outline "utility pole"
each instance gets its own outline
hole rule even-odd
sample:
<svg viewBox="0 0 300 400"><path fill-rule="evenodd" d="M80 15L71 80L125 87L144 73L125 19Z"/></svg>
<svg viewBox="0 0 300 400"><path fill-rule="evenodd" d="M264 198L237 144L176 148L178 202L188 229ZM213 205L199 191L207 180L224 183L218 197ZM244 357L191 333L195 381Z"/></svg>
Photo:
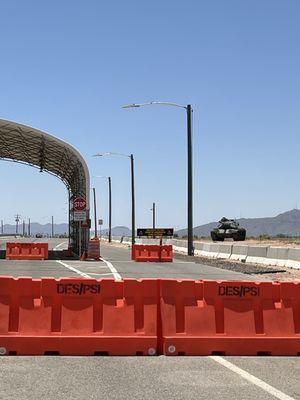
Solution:
<svg viewBox="0 0 300 400"><path fill-rule="evenodd" d="M156 205L154 202L151 209L150 209L152 212L152 222L153 234L153 238L155 238L156 237L154 232L156 225Z"/></svg>
<svg viewBox="0 0 300 400"><path fill-rule="evenodd" d="M154 202L152 208L153 221L153 225L152 223L153 227L153 230L155 230L156 223L155 219L156 221L156 206Z"/></svg>
<svg viewBox="0 0 300 400"><path fill-rule="evenodd" d="M154 229L155 231L156 221L156 204L153 202L152 208L150 209L152 212L152 222L153 234L153 238L157 237L155 235Z"/></svg>
<svg viewBox="0 0 300 400"><path fill-rule="evenodd" d="M3 220L1 220L1 234L5 233L4 232L3 224Z"/></svg>
<svg viewBox="0 0 300 400"><path fill-rule="evenodd" d="M25 237L25 220L23 220L23 231L22 236Z"/></svg>
<svg viewBox="0 0 300 400"><path fill-rule="evenodd" d="M31 232L31 222L29 217L28 222L28 235L30 238Z"/></svg>
<svg viewBox="0 0 300 400"><path fill-rule="evenodd" d="M16 227L16 235L18 235L18 225L20 220L20 216L18 213L15 217Z"/></svg>
<svg viewBox="0 0 300 400"><path fill-rule="evenodd" d="M52 224L51 229L51 236L53 239L54 235L54 218L52 215L51 220L51 226Z"/></svg>

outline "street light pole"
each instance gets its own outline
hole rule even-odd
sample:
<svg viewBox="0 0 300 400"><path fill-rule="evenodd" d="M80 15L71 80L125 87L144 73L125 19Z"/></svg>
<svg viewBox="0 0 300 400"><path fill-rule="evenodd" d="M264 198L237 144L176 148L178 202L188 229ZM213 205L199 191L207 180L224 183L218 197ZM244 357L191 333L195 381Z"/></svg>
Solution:
<svg viewBox="0 0 300 400"><path fill-rule="evenodd" d="M189 103L186 108L187 114L187 151L188 173L187 195L188 209L187 213L188 225L188 255L194 255L193 238L193 169L192 164L193 166L192 155L192 108Z"/></svg>
<svg viewBox="0 0 300 400"><path fill-rule="evenodd" d="M152 101L147 103L135 104L135 103L123 106L123 108L137 108L145 106L157 105L161 105L172 106L185 109L187 114L187 159L188 164L187 179L187 217L188 239L188 256L194 256L193 235L193 174L192 165L193 167L192 158L192 106L189 104L186 106L171 102Z"/></svg>
<svg viewBox="0 0 300 400"><path fill-rule="evenodd" d="M29 217L28 222L28 235L30 238L31 232L31 222Z"/></svg>
<svg viewBox="0 0 300 400"><path fill-rule="evenodd" d="M132 230L132 245L136 244L135 243L135 194L134 175L134 159L133 154L130 155L131 165L131 187L132 205Z"/></svg>
<svg viewBox="0 0 300 400"><path fill-rule="evenodd" d="M107 179L108 181L108 204L109 208L108 212L109 216L108 215L109 224L108 235L109 239L109 243L111 243L112 235L112 200L111 181L111 177L96 175L98 176L93 176L96 178L100 178Z"/></svg>
<svg viewBox="0 0 300 400"><path fill-rule="evenodd" d="M134 158L133 154L128 155L120 153L108 152L106 153L101 154L99 153L94 155L94 157L111 156L119 156L126 157L130 159L131 171L131 204L132 202L131 211L131 221L132 241L132 245L136 244L135 243L135 187L134 166Z"/></svg>
<svg viewBox="0 0 300 400"><path fill-rule="evenodd" d="M95 188L93 188L93 192L94 206L94 218L95 234L95 238L97 238L97 217L96 202L96 193Z"/></svg>
<svg viewBox="0 0 300 400"><path fill-rule="evenodd" d="M112 235L112 207L111 190L111 177L108 177L109 193L109 243L111 243Z"/></svg>

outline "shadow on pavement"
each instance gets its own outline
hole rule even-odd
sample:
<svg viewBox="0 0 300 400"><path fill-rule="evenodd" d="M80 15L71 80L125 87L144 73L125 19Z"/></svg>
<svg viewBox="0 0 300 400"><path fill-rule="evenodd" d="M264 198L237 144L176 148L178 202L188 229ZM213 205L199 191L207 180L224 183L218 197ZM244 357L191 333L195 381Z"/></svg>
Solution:
<svg viewBox="0 0 300 400"><path fill-rule="evenodd" d="M49 250L49 260L77 260L80 258L76 255L70 256L67 255L67 250L59 250L57 251L53 250ZM6 251L4 250L0 250L0 259L5 259L6 253Z"/></svg>

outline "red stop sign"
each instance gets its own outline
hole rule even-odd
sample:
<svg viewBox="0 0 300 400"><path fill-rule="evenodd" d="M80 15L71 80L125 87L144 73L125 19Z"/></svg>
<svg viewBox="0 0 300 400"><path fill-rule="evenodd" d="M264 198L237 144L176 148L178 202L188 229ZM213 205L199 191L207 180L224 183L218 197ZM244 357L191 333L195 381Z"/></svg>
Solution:
<svg viewBox="0 0 300 400"><path fill-rule="evenodd" d="M73 202L74 207L74 211L82 211L86 209L86 201L85 199L81 197L78 197L74 199L74 204Z"/></svg>

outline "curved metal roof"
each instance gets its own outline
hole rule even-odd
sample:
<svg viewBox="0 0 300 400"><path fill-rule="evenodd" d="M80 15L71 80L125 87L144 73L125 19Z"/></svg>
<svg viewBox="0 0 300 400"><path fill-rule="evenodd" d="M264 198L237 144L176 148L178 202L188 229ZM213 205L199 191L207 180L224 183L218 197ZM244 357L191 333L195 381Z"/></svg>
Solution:
<svg viewBox="0 0 300 400"><path fill-rule="evenodd" d="M53 136L34 128L13 122L0 119L0 159L8 160L26 164L40 169L40 171L45 171L58 177L62 180L70 191L72 195L85 197L87 202L87 209L89 209L89 201L90 183L88 167L85 161L79 152L69 144Z"/></svg>

